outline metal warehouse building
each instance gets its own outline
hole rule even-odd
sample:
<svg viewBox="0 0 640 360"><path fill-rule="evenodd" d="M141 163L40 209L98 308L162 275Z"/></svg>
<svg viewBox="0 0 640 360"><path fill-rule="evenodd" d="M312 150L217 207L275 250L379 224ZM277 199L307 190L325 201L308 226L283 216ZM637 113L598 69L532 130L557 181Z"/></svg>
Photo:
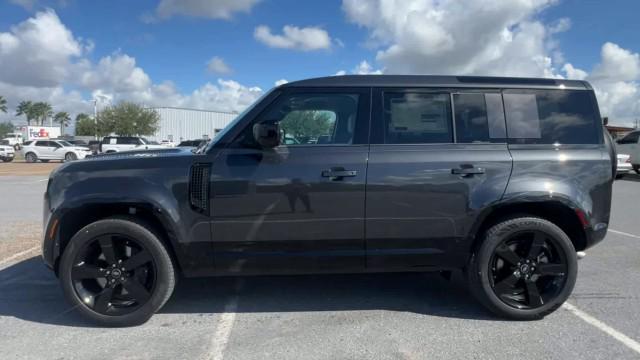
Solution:
<svg viewBox="0 0 640 360"><path fill-rule="evenodd" d="M148 138L158 141L167 140L177 143L184 140L188 140L201 139L206 137L213 138L215 134L221 130L233 120L238 114L232 113L182 108L166 107L161 107L157 108L150 108L158 112L160 119L158 131L154 136Z"/></svg>

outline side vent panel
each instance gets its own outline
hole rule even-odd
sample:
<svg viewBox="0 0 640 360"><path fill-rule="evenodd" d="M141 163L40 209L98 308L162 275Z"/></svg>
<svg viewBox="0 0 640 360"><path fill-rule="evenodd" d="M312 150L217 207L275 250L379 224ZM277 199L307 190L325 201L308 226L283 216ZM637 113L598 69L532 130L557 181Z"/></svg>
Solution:
<svg viewBox="0 0 640 360"><path fill-rule="evenodd" d="M197 211L208 214L209 212L209 193L210 171L211 164L203 163L197 163L192 166L190 172L189 191L190 203L192 208Z"/></svg>

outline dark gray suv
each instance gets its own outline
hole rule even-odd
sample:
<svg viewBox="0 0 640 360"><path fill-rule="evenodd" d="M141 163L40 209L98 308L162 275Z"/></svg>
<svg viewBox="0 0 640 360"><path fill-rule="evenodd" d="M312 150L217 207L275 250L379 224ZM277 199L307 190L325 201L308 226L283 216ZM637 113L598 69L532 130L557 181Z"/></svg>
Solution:
<svg viewBox="0 0 640 360"><path fill-rule="evenodd" d="M85 316L104 325L119 326L143 323L171 297L177 275L190 276L357 272L464 271L473 294L495 314L514 319L538 319L558 308L571 293L577 276L577 253L601 241L607 232L616 154L603 128L594 93L588 82L568 80L433 76L341 76L298 81L277 87L259 99L201 151L172 149L102 155L62 165L51 175L45 196L43 259L59 276L66 296Z"/></svg>

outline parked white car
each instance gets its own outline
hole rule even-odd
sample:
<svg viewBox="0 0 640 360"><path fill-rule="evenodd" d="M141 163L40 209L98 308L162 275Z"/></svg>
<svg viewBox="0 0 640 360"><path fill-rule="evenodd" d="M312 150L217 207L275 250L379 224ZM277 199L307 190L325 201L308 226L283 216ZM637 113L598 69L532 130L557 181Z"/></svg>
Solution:
<svg viewBox="0 0 640 360"><path fill-rule="evenodd" d="M632 171L632 166L630 158L630 155L626 154L617 154L617 167L616 176L618 179Z"/></svg>
<svg viewBox="0 0 640 360"><path fill-rule="evenodd" d="M167 147L156 143L154 143L142 137L125 137L110 136L103 138L103 139L100 145L100 152L104 153L108 153L139 150L164 149Z"/></svg>
<svg viewBox="0 0 640 360"><path fill-rule="evenodd" d="M640 175L640 130L636 130L631 132L624 137L616 141L617 145L616 148L618 153L623 154L629 154L631 158L630 161L633 169Z"/></svg>
<svg viewBox="0 0 640 360"><path fill-rule="evenodd" d="M74 145L64 140L38 140L25 144L22 149L26 162L33 163L38 161L47 162L50 160L71 161L79 159L84 159L86 156L91 154L91 152L88 148Z"/></svg>
<svg viewBox="0 0 640 360"><path fill-rule="evenodd" d="M14 147L7 141L4 140L0 142L0 160L3 162L12 162L15 156L15 152Z"/></svg>

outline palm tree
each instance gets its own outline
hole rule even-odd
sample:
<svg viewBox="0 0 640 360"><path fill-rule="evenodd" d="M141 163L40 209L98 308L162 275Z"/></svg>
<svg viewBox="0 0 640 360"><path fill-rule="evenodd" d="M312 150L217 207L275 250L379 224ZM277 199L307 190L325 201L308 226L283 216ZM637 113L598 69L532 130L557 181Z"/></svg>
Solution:
<svg viewBox="0 0 640 360"><path fill-rule="evenodd" d="M27 126L31 126L31 122L34 118L33 103L30 101L21 101L18 105L16 109L16 116L20 116L24 115L26 118L27 122Z"/></svg>
<svg viewBox="0 0 640 360"><path fill-rule="evenodd" d="M65 135L64 134L65 127L69 125L71 119L70 115L66 112L59 112L54 115L54 120L55 122L60 124L61 130L61 135Z"/></svg>
<svg viewBox="0 0 640 360"><path fill-rule="evenodd" d="M0 112L5 113L7 112L7 103L6 98L5 100L3 96L0 96Z"/></svg>
<svg viewBox="0 0 640 360"><path fill-rule="evenodd" d="M52 116L53 114L52 106L49 103L45 102L37 102L33 104L33 106L36 117L39 121L41 126L45 123L46 119Z"/></svg>

